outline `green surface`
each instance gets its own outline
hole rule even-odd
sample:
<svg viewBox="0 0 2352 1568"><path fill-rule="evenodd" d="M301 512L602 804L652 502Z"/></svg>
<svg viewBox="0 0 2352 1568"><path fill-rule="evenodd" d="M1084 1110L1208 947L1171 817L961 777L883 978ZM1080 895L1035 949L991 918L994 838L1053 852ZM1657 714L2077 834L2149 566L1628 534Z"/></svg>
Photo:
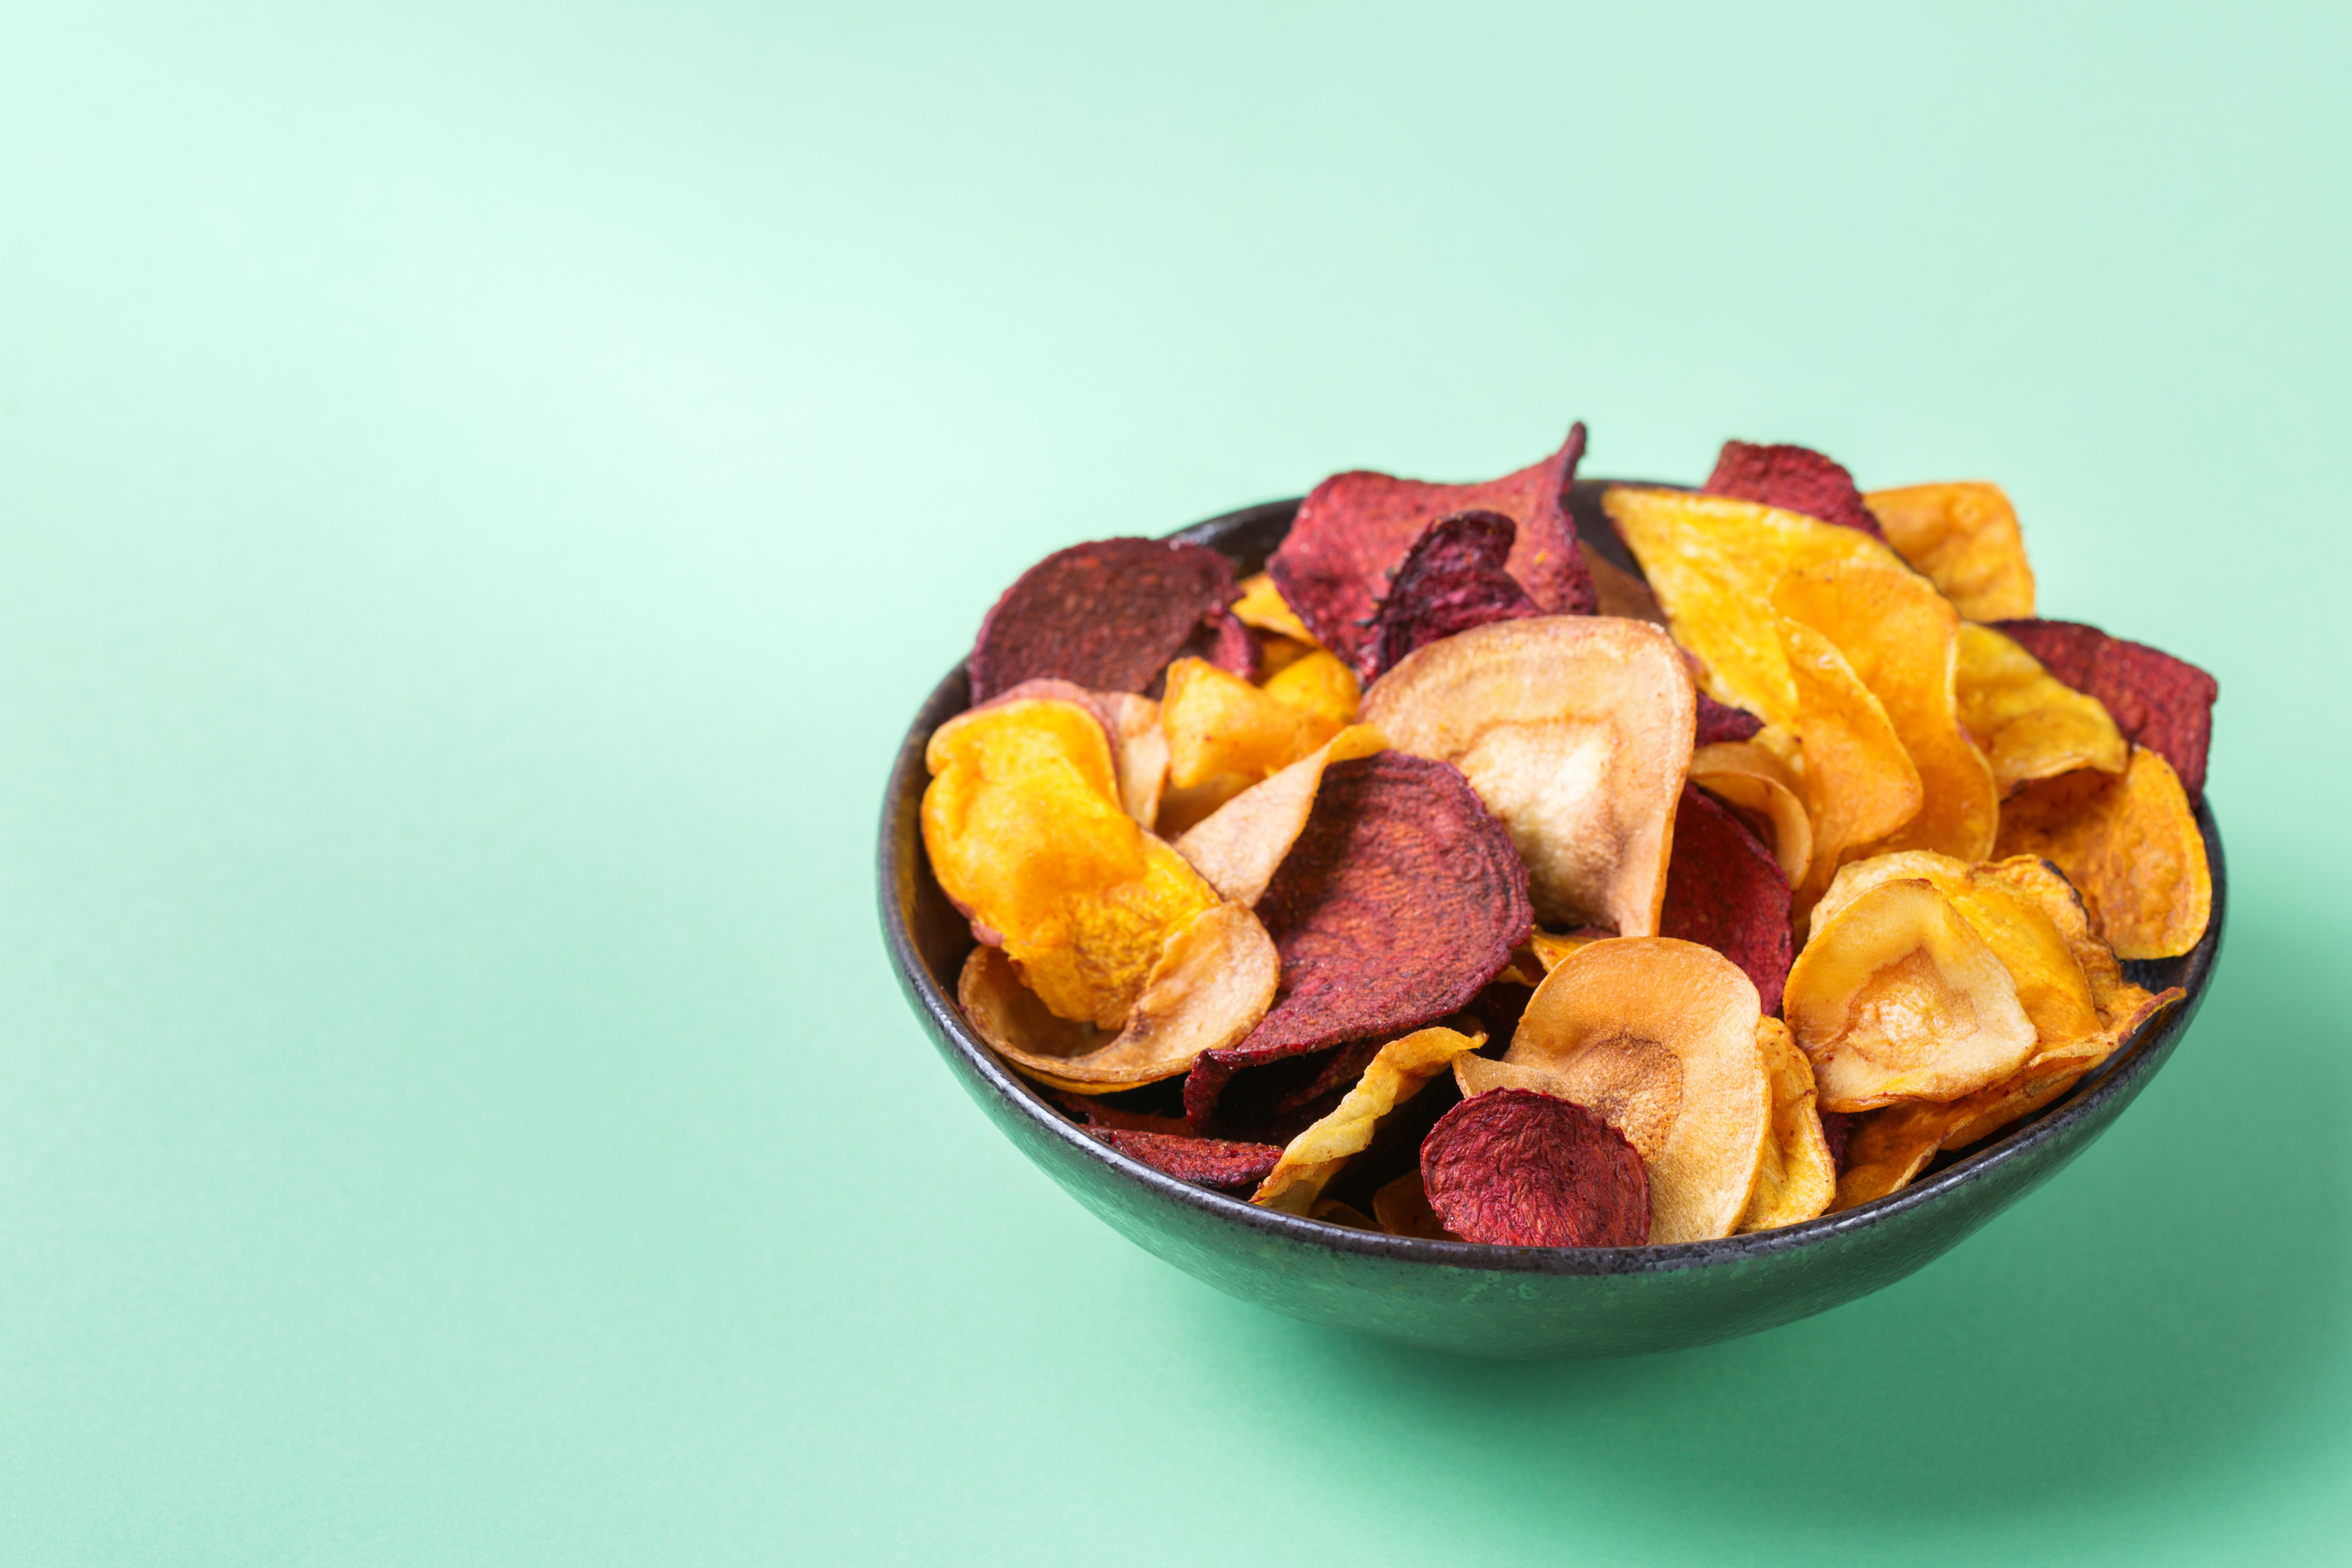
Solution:
<svg viewBox="0 0 2352 1568"><path fill-rule="evenodd" d="M2345 817L2346 392L2344 26L2318 13L1996 10L1522 12L859 12L220 6L0 15L0 1555L12 1563L2189 1563L2333 1560L2352 1531ZM1592 471L1696 477L1724 435L1816 442L1874 484L1985 475L2020 503L2050 609L2172 646L2223 682L2211 789L2233 852L2235 923L2217 989L2178 1058L2103 1144L1985 1233L1883 1295L1750 1341L1644 1362L1522 1368L1401 1353L1230 1302L1116 1238L1024 1163L955 1089L886 973L866 879L875 803L899 727L1006 579L1051 546L1114 531L1157 531L1359 465L1475 478L1532 460L1578 415L1593 424Z"/></svg>

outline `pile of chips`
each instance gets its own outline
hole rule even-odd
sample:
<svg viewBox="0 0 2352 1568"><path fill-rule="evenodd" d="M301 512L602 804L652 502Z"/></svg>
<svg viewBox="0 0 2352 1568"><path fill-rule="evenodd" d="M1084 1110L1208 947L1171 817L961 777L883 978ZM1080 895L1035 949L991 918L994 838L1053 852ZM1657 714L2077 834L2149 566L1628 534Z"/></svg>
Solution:
<svg viewBox="0 0 2352 1568"><path fill-rule="evenodd" d="M1242 581L1225 557L1192 544L1116 538L1057 551L1020 577L988 612L968 663L973 706L932 735L921 822L931 869L977 937L958 989L971 1027L1094 1138L1145 1166L1286 1212L1403 1235L1547 1248L1669 1244L1778 1228L1883 1197L2059 1099L2183 995L2130 984L2123 961L2182 956L2205 934L2212 883L2197 818L2217 685L2194 665L2083 624L2035 619L2034 582L2011 503L1988 483L1932 484L1861 494L1844 468L1807 448L1728 443L1703 488L1611 487L1604 509L1638 576L1582 548L1568 506L1584 430L1547 459L1493 482L1452 486L1349 472L1318 486L1264 573Z"/></svg>

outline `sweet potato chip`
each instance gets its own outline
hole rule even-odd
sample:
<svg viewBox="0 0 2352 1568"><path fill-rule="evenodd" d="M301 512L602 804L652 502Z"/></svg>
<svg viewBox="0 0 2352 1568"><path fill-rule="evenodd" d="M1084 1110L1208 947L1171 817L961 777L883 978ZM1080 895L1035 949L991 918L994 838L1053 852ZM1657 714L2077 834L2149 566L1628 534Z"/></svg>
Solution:
<svg viewBox="0 0 2352 1568"><path fill-rule="evenodd" d="M1457 1058L1455 1077L1466 1094L1489 1064L1541 1074L1528 1084L1593 1110L1632 1143L1648 1171L1652 1241L1664 1244L1729 1236L1749 1204L1770 1127L1770 1093L1757 1033L1760 1014L1755 987L1735 965L1709 948L1669 937L1596 941L1565 959L1536 990L1500 1065ZM1433 1188L1432 1199L1453 1229L1460 1230Z"/></svg>
<svg viewBox="0 0 2352 1568"><path fill-rule="evenodd" d="M1282 1151L1274 1145L1098 1126L1086 1128L1088 1135L1129 1157L1182 1181L1235 1194L1250 1189L1275 1167Z"/></svg>
<svg viewBox="0 0 2352 1568"><path fill-rule="evenodd" d="M1882 706L1862 683L1835 644L1820 632L1785 617L1776 617L1776 627L1799 704L1792 727L1802 747L1804 795L1811 825L1811 863L1795 894L1800 914L1819 896L1848 850L1882 840L1917 815L1924 795L1921 779Z"/></svg>
<svg viewBox="0 0 2352 1568"><path fill-rule="evenodd" d="M1392 578L1359 655L1357 668L1366 680L1376 679L1418 648L1468 629L1499 621L1536 617L1545 613L1505 567L1517 532L1511 518L1492 511L1474 510L1454 514L1431 523L1412 546Z"/></svg>
<svg viewBox="0 0 2352 1568"><path fill-rule="evenodd" d="M1777 1011L1792 956L1790 883L1770 852L1726 807L1687 783L1675 823L1673 849L1658 934L1713 948L1736 963L1756 987L1764 1011Z"/></svg>
<svg viewBox="0 0 2352 1568"><path fill-rule="evenodd" d="M1803 515L1875 537L1882 537L1881 527L1854 484L1850 472L1821 453L1796 444L1755 444L1736 441L1726 442L1703 493L1749 501Z"/></svg>
<svg viewBox="0 0 2352 1568"><path fill-rule="evenodd" d="M1373 726L1350 726L1308 755L1232 799L1176 840L1175 848L1226 898L1245 905L1255 905L1282 860L1307 824L1328 766L1371 755L1384 748L1386 740Z"/></svg>
<svg viewBox="0 0 2352 1568"><path fill-rule="evenodd" d="M1225 1086L1235 1071L1334 1045L1418 1029L1462 1009L1507 962L1532 925L1525 869L1506 831L1452 766L1390 751L1328 767L1307 823L1255 906L1281 956L1281 998L1245 1041L1202 1056L1185 1084L1187 1117L1198 1130L1209 1131Z"/></svg>
<svg viewBox="0 0 2352 1568"><path fill-rule="evenodd" d="M1277 1164L1255 1191L1251 1202L1297 1214L1311 1213L1326 1185L1351 1158L1370 1145L1377 1124L1447 1069L1454 1058L1477 1050L1486 1038L1439 1027L1418 1030L1383 1045L1337 1108L1289 1142Z"/></svg>
<svg viewBox="0 0 2352 1568"><path fill-rule="evenodd" d="M1857 677L1880 703L1920 778L1924 798L1918 812L1882 841L1885 849L1927 849L1971 862L1987 857L1992 847L2000 807L1991 768L1959 723L1956 694L1958 617L1950 606L1927 581L1905 567L1849 561L1790 571L1774 585L1771 602L1781 614L1818 632L1836 644Z"/></svg>
<svg viewBox="0 0 2352 1568"><path fill-rule="evenodd" d="M1771 1132L1766 1141L1756 1187L1738 1228L1744 1233L1777 1228L1811 1219L1825 1212L1836 1196L1837 1173L1816 1109L1816 1092L1811 1064L1780 1020L1768 1017L1759 1020L1758 1038L1771 1091Z"/></svg>
<svg viewBox="0 0 2352 1568"><path fill-rule="evenodd" d="M1188 1071L1202 1051L1232 1045L1247 1035L1273 1001L1279 972L1279 957L1261 925L1244 906L1224 903L1209 908L1171 935L1121 1030L1115 1035L1092 1024L1056 1018L1026 985L1002 949L977 946L967 960L959 983L959 999L974 1030L1016 1069L1038 1082L1077 1092L1103 1092L1156 1082Z"/></svg>
<svg viewBox="0 0 2352 1568"><path fill-rule="evenodd" d="M2181 784L2160 754L2137 744L2121 777L2082 771L2033 785L2002 804L1998 852L2046 857L2084 896L2102 933L2119 958L2137 959L2177 956L2190 951L2203 936L2210 915L2212 882L2203 840Z"/></svg>
<svg viewBox="0 0 2352 1568"><path fill-rule="evenodd" d="M1832 1111L1863 1111L1908 1098L1949 1101L2000 1080L2023 1064L2035 1048L2037 1030L2019 1000L2017 984L1996 954L1947 898L1924 878L1888 881L1855 897L1818 926L1791 969L1782 1002L1787 1023L1814 1067L1820 1103Z"/></svg>
<svg viewBox="0 0 2352 1568"><path fill-rule="evenodd" d="M1282 598L1322 645L1360 668L1370 625L1394 573L1429 523L1467 510L1489 510L1510 517L1518 530L1506 567L1547 614L1586 614L1594 610L1594 594L1566 500L1584 444L1584 427L1578 423L1559 450L1540 463L1483 485L1435 485L1358 470L1324 480L1302 503L1293 527L1267 567Z"/></svg>
<svg viewBox="0 0 2352 1568"><path fill-rule="evenodd" d="M1362 713L1402 751L1454 763L1504 824L1525 860L1537 915L1554 925L1602 924L1631 936L1655 931L1676 809L1690 754L1694 698L1688 670L1669 639L1647 623L1595 617L1543 617L1480 626L1417 651L1368 691Z"/></svg>
<svg viewBox="0 0 2352 1568"><path fill-rule="evenodd" d="M1846 1158L1843 1164L1831 1211L1839 1212L1891 1194L1908 1185L1933 1159L1939 1149L1939 1132L1921 1120L1922 1112L1931 1118L1936 1109L1914 1101L1861 1116L1855 1124Z"/></svg>
<svg viewBox="0 0 2352 1568"><path fill-rule="evenodd" d="M1262 683L1265 695L1304 713L1319 723L1339 727L1355 722L1360 700L1360 686L1354 674L1334 655L1317 650L1292 663Z"/></svg>
<svg viewBox="0 0 2352 1568"><path fill-rule="evenodd" d="M1638 560L1664 612L1675 640L1705 663L1704 688L1717 700L1759 716L1769 725L1789 726L1796 718L1797 698L1777 629L1769 590L1788 571L1850 561L1904 568L1893 550L1868 533L1754 503L1687 492L1613 486L1603 497L1606 512Z"/></svg>
<svg viewBox="0 0 2352 1568"><path fill-rule="evenodd" d="M1958 628L1957 692L1960 722L1984 751L2003 798L2035 781L2086 768L2112 774L2124 770L2129 746L2100 702L2059 682L2016 642L1985 626L1965 622Z"/></svg>
<svg viewBox="0 0 2352 1568"><path fill-rule="evenodd" d="M1785 878L1792 884L1803 880L1812 856L1812 831L1800 780L1779 758L1751 741L1735 740L1703 744L1694 750L1688 770L1688 780L1731 807L1765 837Z"/></svg>
<svg viewBox="0 0 2352 1568"><path fill-rule="evenodd" d="M933 777L924 794L921 815L925 845L941 888L969 916L997 936L1026 981L1055 1015L1114 1030L1122 1027L1171 935L1218 902L1215 893L1172 848L1144 831L1120 805L1108 741L1095 714L1072 702L1024 699L961 715L940 727L929 743L926 760Z"/></svg>
<svg viewBox="0 0 2352 1568"><path fill-rule="evenodd" d="M1380 1228L1390 1234L1430 1239L1462 1239L1447 1231L1430 1204L1419 1168L1408 1171L1380 1187L1373 1196L1373 1215Z"/></svg>
<svg viewBox="0 0 2352 1568"><path fill-rule="evenodd" d="M2014 510L2002 490L1988 482L1954 482L1921 485L1871 492L1861 497L1891 545L1915 568L1925 574L1966 619L1977 622L2033 614L2035 584Z"/></svg>
<svg viewBox="0 0 2352 1568"><path fill-rule="evenodd" d="M1050 554L1014 580L984 618L967 666L973 701L980 704L1029 679L1054 676L1096 691L1145 692L1204 624L1213 639L1237 591L1232 564L1219 552L1191 544L1123 538L1082 544Z"/></svg>
<svg viewBox="0 0 2352 1568"><path fill-rule="evenodd" d="M1200 659L1183 658L1170 665L1160 717L1170 748L1169 783L1177 790L1193 789L1222 774L1234 774L1255 782L1303 758L1335 735L1340 726L1290 704Z"/></svg>
<svg viewBox="0 0 2352 1568"><path fill-rule="evenodd" d="M1231 605L1231 612L1245 625L1311 647L1318 646L1312 634L1284 601L1269 575L1262 571L1240 580L1240 597Z"/></svg>
<svg viewBox="0 0 2352 1568"><path fill-rule="evenodd" d="M1564 1099L1526 1090L1506 1089L1467 1099L1441 1117L1422 1147L1422 1173L1426 1198L1444 1228L1467 1240L1506 1246L1578 1247L1640 1246L1652 1239L1652 1200L1643 1163L1628 1140L1598 1115Z"/></svg>
<svg viewBox="0 0 2352 1568"><path fill-rule="evenodd" d="M1152 699L1124 692L1093 692L1065 680L1044 678L1026 681L970 711L981 711L1027 699L1065 701L1087 709L1101 723L1111 749L1121 807L1142 826L1150 828L1155 821L1169 767L1168 744L1159 724L1159 704Z"/></svg>
<svg viewBox="0 0 2352 1568"><path fill-rule="evenodd" d="M2127 740L2158 752L2169 764L2190 800L2201 799L2218 682L2197 666L2155 648L2113 637L2087 624L2042 620L2006 620L1993 628L2021 644L2059 681L2100 701Z"/></svg>

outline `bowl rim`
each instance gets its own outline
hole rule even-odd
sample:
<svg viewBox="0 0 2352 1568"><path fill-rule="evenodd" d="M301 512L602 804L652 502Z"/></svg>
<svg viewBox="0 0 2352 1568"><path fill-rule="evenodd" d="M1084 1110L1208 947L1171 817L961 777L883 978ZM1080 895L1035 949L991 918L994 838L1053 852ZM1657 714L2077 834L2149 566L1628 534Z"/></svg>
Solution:
<svg viewBox="0 0 2352 1568"><path fill-rule="evenodd" d="M1591 1249L1517 1247L1395 1236L1288 1214L1178 1179L1116 1151L1058 1113L1030 1082L1007 1067L967 1024L956 1001L931 974L910 932L898 893L931 874L919 832L901 834L908 800L928 779L923 752L932 731L969 699L961 661L931 690L910 723L885 785L877 866L879 912L885 942L909 1002L928 1023L952 1065L1045 1129L1072 1150L1162 1199L1235 1225L1265 1239L1371 1259L1513 1274L1620 1276L1732 1267L1848 1237L1906 1217L2067 1135L2082 1123L2102 1119L2117 1097L2126 1103L2170 1055L2165 1045L2186 1030L2210 988L2226 926L2227 881L2222 841L2208 799L2193 805L2208 855L2214 892L2207 928L2176 982L2188 993L2182 1003L2142 1025L2126 1042L2065 1096L1995 1140L1891 1195L1791 1226L1696 1242ZM1170 539L1205 542L1297 508L1291 498L1236 509L1169 533ZM1579 480L1579 488L1642 480Z"/></svg>

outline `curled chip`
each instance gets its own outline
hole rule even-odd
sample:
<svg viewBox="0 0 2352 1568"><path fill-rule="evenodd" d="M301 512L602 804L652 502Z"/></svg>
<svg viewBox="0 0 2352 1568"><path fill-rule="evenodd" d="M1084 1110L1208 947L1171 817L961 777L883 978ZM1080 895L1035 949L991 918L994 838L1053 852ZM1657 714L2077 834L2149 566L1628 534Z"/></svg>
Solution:
<svg viewBox="0 0 2352 1568"><path fill-rule="evenodd" d="M1884 841L1886 849L1927 849L1974 862L1992 850L2000 801L1991 769L1959 722L1955 683L1958 619L1951 607L1927 582L1906 568L1850 561L1792 571L1773 586L1772 604L1783 615L1820 632L1837 646L1860 681L1879 702L1922 781L1921 810Z"/></svg>
<svg viewBox="0 0 2352 1568"><path fill-rule="evenodd" d="M1354 722L1360 701L1360 686L1353 672L1329 653L1314 650L1264 680L1262 688L1267 695L1335 728Z"/></svg>
<svg viewBox="0 0 2352 1568"><path fill-rule="evenodd" d="M2159 753L2170 766L2191 800L2201 799L2218 682L2197 666L2155 648L2113 637L2087 624L2043 620L2006 620L1993 628L2021 644L2061 682L2100 701L2127 740Z"/></svg>
<svg viewBox="0 0 2352 1568"><path fill-rule="evenodd" d="M1876 537L1883 537L1880 524L1864 500L1848 470L1819 452L1796 444L1753 444L1734 440L1726 442L1703 492L1757 503L1804 515Z"/></svg>
<svg viewBox="0 0 2352 1568"><path fill-rule="evenodd" d="M1291 529L1267 567L1281 597L1323 646L1360 668L1372 619L1394 573L1429 523L1466 510L1487 510L1509 517L1518 528L1507 568L1546 614L1584 614L1594 609L1594 594L1566 500L1585 441L1580 423L1551 457L1499 479L1475 485L1435 485L1359 470L1324 480L1302 503Z"/></svg>
<svg viewBox="0 0 2352 1568"><path fill-rule="evenodd" d="M1271 633L1310 647L1316 646L1314 636L1283 600L1268 573L1261 571L1241 580L1240 596L1231 606L1231 612L1244 623L1262 632Z"/></svg>
<svg viewBox="0 0 2352 1568"><path fill-rule="evenodd" d="M1688 780L1736 810L1744 821L1765 835L1786 880L1792 884L1803 880L1812 855L1812 830L1802 793L1802 784L1779 758L1753 742L1733 740L1702 744L1694 751L1688 768Z"/></svg>
<svg viewBox="0 0 2352 1568"><path fill-rule="evenodd" d="M2212 881L2203 840L2181 784L2161 755L2137 744L2121 777L2083 771L2033 785L2002 804L1998 852L2001 855L2034 855L2051 860L2089 903L2100 931L2117 956L2130 960L2186 955L2202 937L2210 916Z"/></svg>
<svg viewBox="0 0 2352 1568"><path fill-rule="evenodd" d="M1226 898L1245 905L1255 905L1307 821L1328 766L1371 755L1384 748L1385 739L1373 726L1351 726L1304 758L1237 795L1185 832L1175 842L1176 849Z"/></svg>
<svg viewBox="0 0 2352 1568"><path fill-rule="evenodd" d="M1818 927L1791 968L1784 996L1784 1015L1796 1040L1813 1064L1821 1105L1837 1111L1865 1111L1906 1098L1950 1101L1995 1082L2024 1064L2038 1039L2009 970L1956 908L1926 879L1887 881L1853 899Z"/></svg>
<svg viewBox="0 0 2352 1568"><path fill-rule="evenodd" d="M1958 634L1957 693L1961 723L1985 752L2001 795L2007 797L2032 782L2086 768L2112 774L2124 770L2129 746L2100 702L2057 681L2020 644L1986 626L1963 622Z"/></svg>
<svg viewBox="0 0 2352 1568"><path fill-rule="evenodd" d="M1231 1045L1247 1035L1274 999L1280 965L1273 945L1254 915L1242 904L1214 904L1171 935L1121 1030L1115 1034L1089 1023L1055 1017L1025 985L1003 950L981 945L970 954L959 981L959 1000L974 1030L1023 1074L1056 1088L1097 1093L1159 1082L1186 1072L1202 1051Z"/></svg>
<svg viewBox="0 0 2352 1568"><path fill-rule="evenodd" d="M1485 1041L1485 1035L1466 1035L1441 1026L1419 1030L1383 1045L1337 1107L1289 1142L1279 1161L1254 1193L1251 1202L1297 1214L1311 1214L1326 1186L1351 1158L1370 1146L1378 1123L1446 1070L1454 1058L1475 1051Z"/></svg>
<svg viewBox="0 0 2352 1568"><path fill-rule="evenodd" d="M1417 651L1367 693L1362 715L1400 750L1455 764L1487 807L1503 821L1526 863L1536 915L1556 925L1601 924L1627 936L1655 932L1676 810L1689 758L1695 698L1688 669L1666 635L1647 623L1595 617L1543 617L1480 626Z"/></svg>
<svg viewBox="0 0 2352 1568"><path fill-rule="evenodd" d="M1771 1131L1766 1141L1755 1191L1738 1228L1744 1233L1777 1228L1811 1219L1826 1211L1837 1194L1837 1173L1816 1108L1816 1092L1811 1064L1780 1019L1768 1017L1759 1021L1758 1038L1771 1091Z"/></svg>
<svg viewBox="0 0 2352 1568"><path fill-rule="evenodd" d="M1178 1179L1231 1193L1245 1191L1263 1179L1279 1160L1281 1150L1274 1145L1092 1125L1085 1130L1088 1135L1133 1160Z"/></svg>
<svg viewBox="0 0 2352 1568"><path fill-rule="evenodd" d="M1492 511L1473 510L1457 513L1431 523L1412 544L1391 581L1360 653L1357 669L1368 680L1375 679L1420 647L1474 627L1499 621L1539 616L1545 612L1505 568L1517 531L1511 518Z"/></svg>
<svg viewBox="0 0 2352 1568"><path fill-rule="evenodd" d="M1811 821L1811 863L1796 893L1800 913L1820 895L1848 849L1885 839L1917 814L1925 795L1920 776L1879 700L1867 690L1832 641L1809 626L1780 616L1776 625L1799 704L1792 727L1802 747L1804 799Z"/></svg>
<svg viewBox="0 0 2352 1568"><path fill-rule="evenodd" d="M995 935L1031 988L1057 1017L1120 1030L1171 935L1218 902L1215 893L1172 848L1145 831L1121 807L1108 740L1094 713L1072 702L1023 699L961 715L940 727L929 742L926 761L933 776L920 808L924 844L942 890L977 924Z"/></svg>
<svg viewBox="0 0 2352 1568"><path fill-rule="evenodd" d="M1170 748L1169 783L1177 789L1193 789L1222 774L1238 775L1254 783L1307 755L1336 734L1340 725L1286 703L1244 680L1198 659L1183 658L1170 666L1160 717Z"/></svg>
<svg viewBox="0 0 2352 1568"><path fill-rule="evenodd" d="M1426 1199L1443 1228L1466 1240L1495 1245L1537 1247L1631 1247L1651 1240L1652 1204L1643 1162L1628 1141L1598 1115L1564 1099L1528 1090L1504 1089L1469 1098L1444 1113L1423 1143L1421 1173Z"/></svg>
<svg viewBox="0 0 2352 1568"><path fill-rule="evenodd" d="M1430 1239L1461 1240L1446 1229L1429 1203L1421 1171L1415 1167L1381 1186L1373 1195L1373 1216L1381 1229L1391 1234Z"/></svg>
<svg viewBox="0 0 2352 1568"><path fill-rule="evenodd" d="M1693 493L1619 486L1604 495L1606 512L1638 560L1666 614L1674 639L1705 663L1704 686L1717 700L1758 715L1769 725L1789 726L1796 716L1796 695L1779 636L1769 591L1788 571L1855 560L1903 569L1899 557L1872 535L1755 503Z"/></svg>
<svg viewBox="0 0 2352 1568"><path fill-rule="evenodd" d="M1702 692L1698 693L1694 743L1697 747L1720 743L1748 741L1763 728L1762 720L1748 711L1723 704Z"/></svg>
<svg viewBox="0 0 2352 1568"><path fill-rule="evenodd" d="M1764 1012L1777 1011L1792 956L1790 883L1770 852L1723 805L1686 783L1677 815L1659 934L1711 947L1737 964L1756 987Z"/></svg>
<svg viewBox="0 0 2352 1568"><path fill-rule="evenodd" d="M1092 713L1101 724L1112 749L1119 800L1128 814L1147 829L1154 823L1168 775L1169 747L1159 721L1160 705L1152 699L1124 692L1092 692L1067 681L1048 678L1025 681L971 712L1028 699L1055 700L1075 704Z"/></svg>
<svg viewBox="0 0 2352 1568"><path fill-rule="evenodd" d="M1049 555L1015 580L984 618L968 664L972 701L982 703L1029 679L1063 678L1092 690L1144 692L1204 625L1214 637L1236 592L1232 564L1218 552L1190 544L1123 538L1077 545Z"/></svg>
<svg viewBox="0 0 2352 1568"><path fill-rule="evenodd" d="M1328 767L1307 823L1255 906L1281 956L1281 998L1245 1041L1202 1056L1185 1085L1186 1115L1197 1129L1208 1130L1225 1085L1235 1071L1334 1045L1418 1029L1461 1009L1506 965L1532 925L1525 871L1507 834L1452 766L1390 751Z"/></svg>
<svg viewBox="0 0 2352 1568"><path fill-rule="evenodd" d="M1997 485L1953 481L1870 492L1862 499L1897 553L1929 579L1966 620L1978 622L2033 614L2035 584L2013 507Z"/></svg>

